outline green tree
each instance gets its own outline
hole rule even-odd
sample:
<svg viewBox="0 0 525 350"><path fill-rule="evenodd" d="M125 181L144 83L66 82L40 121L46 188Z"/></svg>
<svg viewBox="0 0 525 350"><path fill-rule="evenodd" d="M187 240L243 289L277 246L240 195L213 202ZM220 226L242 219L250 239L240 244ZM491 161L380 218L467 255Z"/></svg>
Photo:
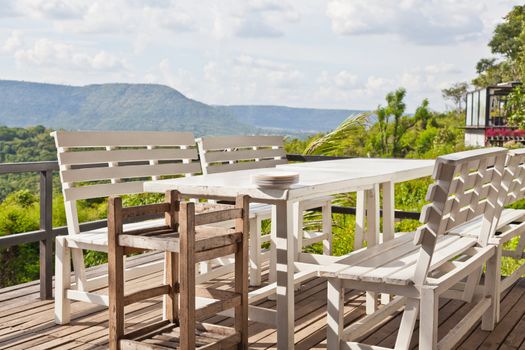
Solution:
<svg viewBox="0 0 525 350"><path fill-rule="evenodd" d="M504 17L504 21L496 26L493 36L488 44L493 54L500 58L499 61L495 58L483 58L477 64L476 69L479 75L472 82L475 86L482 87L508 81L523 80L525 72L525 48L525 5L517 5Z"/></svg>
<svg viewBox="0 0 525 350"><path fill-rule="evenodd" d="M432 114L430 110L429 109L429 102L427 98L425 98L422 102L420 106L416 109L414 116L415 120L420 123L422 129L426 129L428 123L432 116Z"/></svg>
<svg viewBox="0 0 525 350"><path fill-rule="evenodd" d="M384 154L388 154L388 130L389 116L387 108L383 107L379 105L376 110L375 113L378 119L379 135L378 134L381 153Z"/></svg>
<svg viewBox="0 0 525 350"><path fill-rule="evenodd" d="M406 91L403 87L396 90L387 94L386 96L387 106L387 113L394 116L394 123L392 137L393 137L392 144L392 151L391 153L392 157L399 157L399 140L401 136L400 128L400 124L401 118L405 112L406 106L404 99L406 95Z"/></svg>
<svg viewBox="0 0 525 350"><path fill-rule="evenodd" d="M454 83L451 87L447 88L441 90L443 99L452 101L455 106L457 111L462 111L462 103L466 96L468 85L466 82L457 82L459 83Z"/></svg>

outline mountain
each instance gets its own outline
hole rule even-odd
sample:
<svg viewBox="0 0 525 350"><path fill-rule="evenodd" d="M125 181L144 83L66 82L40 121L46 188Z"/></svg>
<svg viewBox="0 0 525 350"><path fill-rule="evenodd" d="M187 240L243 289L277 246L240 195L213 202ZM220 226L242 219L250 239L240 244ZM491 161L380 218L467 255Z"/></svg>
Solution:
<svg viewBox="0 0 525 350"><path fill-rule="evenodd" d="M4 80L0 80L0 123L9 126L24 126L43 125L47 127L77 130L183 130L192 131L197 135L205 135L268 133L297 133L326 131L336 126L349 115L356 111L295 108L274 106L213 106L188 98L176 90L166 86L153 84L102 84L82 86L72 86Z"/></svg>
<svg viewBox="0 0 525 350"><path fill-rule="evenodd" d="M242 122L248 124L265 129L284 130L292 130L298 132L312 133L328 131L332 130L336 127L349 116L363 112L359 110L327 109L299 108L266 105L262 106L258 105L248 106L237 106L228 106L220 107L230 112Z"/></svg>

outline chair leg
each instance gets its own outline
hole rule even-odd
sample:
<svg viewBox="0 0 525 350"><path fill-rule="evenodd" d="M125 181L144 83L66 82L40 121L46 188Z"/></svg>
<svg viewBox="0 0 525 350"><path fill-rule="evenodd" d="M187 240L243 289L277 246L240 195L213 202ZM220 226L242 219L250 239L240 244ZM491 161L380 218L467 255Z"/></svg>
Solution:
<svg viewBox="0 0 525 350"><path fill-rule="evenodd" d="M481 330L493 331L496 322L499 322L500 317L501 285L501 266L502 246L498 246L494 255L487 261L484 286L484 290L485 296L491 297L491 305L487 311L483 314Z"/></svg>
<svg viewBox="0 0 525 350"><path fill-rule="evenodd" d="M322 207L322 231L325 235L325 240L323 240L323 251L324 255L332 255L332 212L331 201L327 201Z"/></svg>
<svg viewBox="0 0 525 350"><path fill-rule="evenodd" d="M336 278L328 278L327 295L327 350L336 350L340 349L341 337L343 333L344 322L343 324L344 312L344 290L340 280Z"/></svg>
<svg viewBox="0 0 525 350"><path fill-rule="evenodd" d="M82 249L72 248L71 253L73 264L76 285L76 289L82 291L90 291L87 281L85 270L84 258Z"/></svg>
<svg viewBox="0 0 525 350"><path fill-rule="evenodd" d="M276 222L276 212L275 208L272 209L271 226L271 230L270 234L271 236L269 257L270 255L269 264L269 277L268 282L271 283L276 282L276 277L277 273L276 271L277 253L276 244L275 244L277 236L276 231L277 233Z"/></svg>
<svg viewBox="0 0 525 350"><path fill-rule="evenodd" d="M434 288L431 288L423 286L421 289L421 293L419 327L419 349L437 349L438 324L438 320L439 298Z"/></svg>
<svg viewBox="0 0 525 350"><path fill-rule="evenodd" d="M57 237L56 240L55 275L55 324L68 324L70 321L70 300L66 297L67 290L71 288L71 257L70 250L67 246L67 241L65 237Z"/></svg>
<svg viewBox="0 0 525 350"><path fill-rule="evenodd" d="M249 263L250 269L249 273L250 285L253 286L260 286L262 282L261 279L261 271L262 261L261 252L262 220L257 217L250 219L249 228L250 232L249 249Z"/></svg>

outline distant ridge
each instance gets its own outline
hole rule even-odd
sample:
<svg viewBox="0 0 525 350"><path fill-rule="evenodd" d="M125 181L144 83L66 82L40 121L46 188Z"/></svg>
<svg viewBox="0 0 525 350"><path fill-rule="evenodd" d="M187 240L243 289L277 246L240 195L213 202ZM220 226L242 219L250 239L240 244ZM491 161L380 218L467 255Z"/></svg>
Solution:
<svg viewBox="0 0 525 350"><path fill-rule="evenodd" d="M0 80L0 124L11 126L22 126L43 125L47 127L77 130L183 130L192 131L197 135L244 134L271 132L278 133L296 133L327 131L335 127L349 115L358 111L282 107L278 106L213 106L188 98L178 91L167 86L154 84L128 84L118 83L75 86L4 80Z"/></svg>

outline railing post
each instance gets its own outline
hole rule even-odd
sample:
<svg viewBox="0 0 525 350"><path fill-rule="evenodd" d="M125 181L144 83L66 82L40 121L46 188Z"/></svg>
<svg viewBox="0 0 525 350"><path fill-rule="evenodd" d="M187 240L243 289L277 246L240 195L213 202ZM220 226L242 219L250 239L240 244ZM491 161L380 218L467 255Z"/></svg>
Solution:
<svg viewBox="0 0 525 350"><path fill-rule="evenodd" d="M40 296L43 300L52 298L52 256L53 246L52 223L52 178L53 174L52 170L40 171L40 229L45 231L45 239L39 241L40 269Z"/></svg>

